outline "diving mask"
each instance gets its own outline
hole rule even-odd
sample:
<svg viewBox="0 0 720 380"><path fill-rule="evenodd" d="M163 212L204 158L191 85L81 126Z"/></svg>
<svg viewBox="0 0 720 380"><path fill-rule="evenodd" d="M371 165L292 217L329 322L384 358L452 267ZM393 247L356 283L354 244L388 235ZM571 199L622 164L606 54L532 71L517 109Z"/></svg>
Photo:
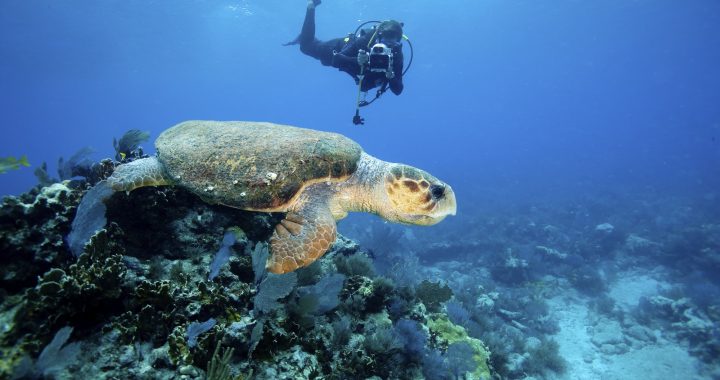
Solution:
<svg viewBox="0 0 720 380"><path fill-rule="evenodd" d="M379 36L377 41L380 43L384 44L391 48L394 48L401 44L402 37L396 35L392 33L384 33Z"/></svg>

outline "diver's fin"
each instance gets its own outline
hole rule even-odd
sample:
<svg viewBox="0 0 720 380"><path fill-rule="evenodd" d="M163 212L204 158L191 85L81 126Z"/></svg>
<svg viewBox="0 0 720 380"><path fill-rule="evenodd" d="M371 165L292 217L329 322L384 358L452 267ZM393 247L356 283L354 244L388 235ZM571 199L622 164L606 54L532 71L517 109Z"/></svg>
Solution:
<svg viewBox="0 0 720 380"><path fill-rule="evenodd" d="M299 44L300 36L298 36L293 40L289 42L281 44L283 45L281 46L290 46Z"/></svg>
<svg viewBox="0 0 720 380"><path fill-rule="evenodd" d="M314 35L314 9L316 6L321 4L322 0L308 0L307 11L305 22L302 29L305 29L308 23L308 19L310 16L312 27L312 35ZM282 44L282 46L288 46L295 45L300 43L300 35L293 40L286 43Z"/></svg>

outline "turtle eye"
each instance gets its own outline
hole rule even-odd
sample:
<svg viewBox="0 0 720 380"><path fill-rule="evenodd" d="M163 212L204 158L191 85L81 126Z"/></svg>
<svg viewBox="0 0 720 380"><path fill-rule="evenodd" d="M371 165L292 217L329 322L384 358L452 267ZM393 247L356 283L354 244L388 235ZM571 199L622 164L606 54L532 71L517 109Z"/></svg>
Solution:
<svg viewBox="0 0 720 380"><path fill-rule="evenodd" d="M445 186L441 185L435 185L435 184L430 186L430 191L433 198L436 199L442 198L445 192Z"/></svg>

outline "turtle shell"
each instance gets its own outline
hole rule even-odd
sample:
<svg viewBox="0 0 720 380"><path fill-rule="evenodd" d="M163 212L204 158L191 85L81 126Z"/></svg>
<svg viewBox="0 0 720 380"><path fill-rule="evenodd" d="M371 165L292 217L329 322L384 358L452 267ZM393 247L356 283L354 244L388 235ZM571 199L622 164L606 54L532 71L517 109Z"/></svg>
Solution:
<svg viewBox="0 0 720 380"><path fill-rule="evenodd" d="M355 172L362 150L358 144L342 135L264 122L216 121L186 121L170 128L162 133L155 142L158 158L175 184L191 191L210 203L221 204L242 209L262 211L282 211L293 202L305 186L324 181L339 182L346 179Z"/></svg>

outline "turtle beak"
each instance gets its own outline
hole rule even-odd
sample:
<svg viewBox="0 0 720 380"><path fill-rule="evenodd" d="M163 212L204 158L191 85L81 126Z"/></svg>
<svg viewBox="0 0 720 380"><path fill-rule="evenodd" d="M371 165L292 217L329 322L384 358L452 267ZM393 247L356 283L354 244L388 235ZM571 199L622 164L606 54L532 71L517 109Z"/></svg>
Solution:
<svg viewBox="0 0 720 380"><path fill-rule="evenodd" d="M435 223L442 221L447 215L456 215L457 209L456 198L453 189L448 185L444 185L442 193L434 189L432 191L434 197L436 197L436 207L430 215L433 219L437 219Z"/></svg>
<svg viewBox="0 0 720 380"><path fill-rule="evenodd" d="M456 199L454 192L450 186L447 185L437 186L442 189L442 192L436 188L431 189L431 193L435 204L431 212L421 215L416 215L407 219L411 219L413 224L429 226L440 222L450 215L456 215L457 210Z"/></svg>

